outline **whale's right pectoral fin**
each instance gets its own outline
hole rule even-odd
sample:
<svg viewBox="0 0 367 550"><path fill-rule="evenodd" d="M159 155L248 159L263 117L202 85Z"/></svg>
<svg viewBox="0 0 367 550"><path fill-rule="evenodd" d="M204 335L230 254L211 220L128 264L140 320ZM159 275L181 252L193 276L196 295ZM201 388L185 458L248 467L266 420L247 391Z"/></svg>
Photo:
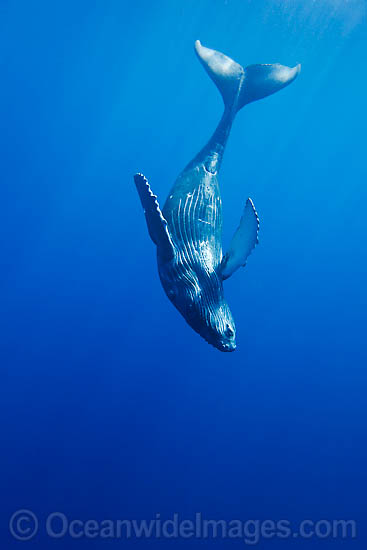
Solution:
<svg viewBox="0 0 367 550"><path fill-rule="evenodd" d="M139 173L134 176L134 179L141 202L143 207L149 233L152 240L157 246L159 253L164 259L168 260L173 258L175 253L175 249L172 238L170 234L167 222L162 213L159 206L156 195L154 195L147 180L143 174Z"/></svg>
<svg viewBox="0 0 367 550"><path fill-rule="evenodd" d="M233 237L227 254L224 256L220 265L220 274L223 280L227 279L229 277L240 267L245 266L248 257L258 242L259 219L252 200L249 198L247 200L243 215L241 219L240 224Z"/></svg>

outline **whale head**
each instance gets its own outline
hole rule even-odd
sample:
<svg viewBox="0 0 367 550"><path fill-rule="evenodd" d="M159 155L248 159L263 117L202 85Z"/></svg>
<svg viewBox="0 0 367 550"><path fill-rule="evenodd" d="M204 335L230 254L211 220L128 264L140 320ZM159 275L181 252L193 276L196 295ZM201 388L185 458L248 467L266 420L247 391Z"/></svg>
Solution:
<svg viewBox="0 0 367 550"><path fill-rule="evenodd" d="M219 292L216 296L212 293L208 296L201 288L201 292L195 294L195 296L190 296L184 305L182 302L174 304L185 318L188 324L210 344L222 352L231 352L236 350L236 333L235 324L230 310L227 304Z"/></svg>
<svg viewBox="0 0 367 550"><path fill-rule="evenodd" d="M230 309L224 298L222 282L215 272L209 273L204 270L197 269L194 271L190 269L183 272L178 263L174 262L170 265L161 265L159 271L162 284L165 291L170 300L183 316L189 325L209 343L222 352L231 352L236 350L236 333L235 324Z"/></svg>

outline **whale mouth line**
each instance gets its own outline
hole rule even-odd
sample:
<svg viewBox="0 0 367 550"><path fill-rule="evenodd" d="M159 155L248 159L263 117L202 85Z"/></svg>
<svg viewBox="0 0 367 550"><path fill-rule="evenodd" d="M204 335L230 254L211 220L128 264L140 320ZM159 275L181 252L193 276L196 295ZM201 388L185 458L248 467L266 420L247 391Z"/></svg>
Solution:
<svg viewBox="0 0 367 550"><path fill-rule="evenodd" d="M204 338L204 339L208 344L212 346L219 351L227 353L234 352L236 349L237 348L236 343L230 343L226 344L222 343L221 342L217 345L205 337Z"/></svg>
<svg viewBox="0 0 367 550"><path fill-rule="evenodd" d="M228 353L233 352L236 350L236 346L226 346L222 348L221 347L220 351Z"/></svg>

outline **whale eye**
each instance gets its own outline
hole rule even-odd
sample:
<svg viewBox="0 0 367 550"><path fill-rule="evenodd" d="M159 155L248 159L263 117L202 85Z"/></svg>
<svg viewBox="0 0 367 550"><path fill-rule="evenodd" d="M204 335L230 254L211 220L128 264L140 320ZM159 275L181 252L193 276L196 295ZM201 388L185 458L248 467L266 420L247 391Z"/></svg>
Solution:
<svg viewBox="0 0 367 550"><path fill-rule="evenodd" d="M234 332L228 324L227 327L225 331L224 332L225 336L229 337L227 338L232 338L234 336Z"/></svg>

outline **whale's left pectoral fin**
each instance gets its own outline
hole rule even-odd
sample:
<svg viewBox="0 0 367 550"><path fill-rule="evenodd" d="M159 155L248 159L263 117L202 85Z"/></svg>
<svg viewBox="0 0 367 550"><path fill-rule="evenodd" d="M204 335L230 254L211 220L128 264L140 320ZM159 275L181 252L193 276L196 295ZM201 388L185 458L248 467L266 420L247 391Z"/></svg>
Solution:
<svg viewBox="0 0 367 550"><path fill-rule="evenodd" d="M139 173L134 176L135 184L143 207L149 234L152 240L157 246L160 255L167 260L173 259L175 253L175 249L172 238L169 231L166 220L161 212L157 198L153 193L147 180L143 174Z"/></svg>
<svg viewBox="0 0 367 550"><path fill-rule="evenodd" d="M259 220L255 207L251 199L249 198L246 203L245 209L241 219L240 224L233 237L227 254L224 256L220 265L220 273L223 280L227 279L229 277L240 267L245 266L248 257L258 242Z"/></svg>

